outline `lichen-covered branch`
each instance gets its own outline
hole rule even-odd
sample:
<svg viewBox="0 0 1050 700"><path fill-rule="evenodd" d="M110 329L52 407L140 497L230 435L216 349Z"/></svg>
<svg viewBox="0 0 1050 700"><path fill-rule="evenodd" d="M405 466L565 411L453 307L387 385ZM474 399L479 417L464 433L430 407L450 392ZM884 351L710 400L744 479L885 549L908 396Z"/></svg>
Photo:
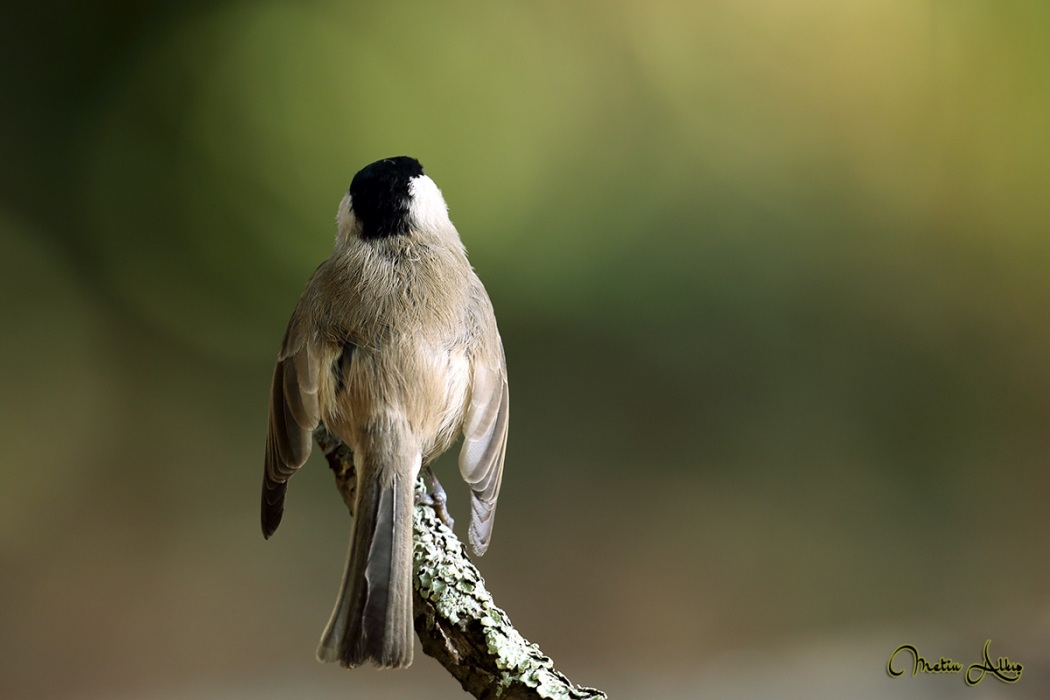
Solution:
<svg viewBox="0 0 1050 700"><path fill-rule="evenodd" d="M553 662L517 632L505 612L495 605L477 569L467 557L465 547L440 518L426 499L418 498L414 514L414 604L415 626L425 653L438 660L460 683L465 690L477 698L519 700L604 700L607 695L597 690L576 686L554 668ZM315 438L326 456L346 505L353 513L355 477L350 450L329 435L322 426L315 431ZM416 487L418 495L425 494L424 481L418 480Z"/></svg>

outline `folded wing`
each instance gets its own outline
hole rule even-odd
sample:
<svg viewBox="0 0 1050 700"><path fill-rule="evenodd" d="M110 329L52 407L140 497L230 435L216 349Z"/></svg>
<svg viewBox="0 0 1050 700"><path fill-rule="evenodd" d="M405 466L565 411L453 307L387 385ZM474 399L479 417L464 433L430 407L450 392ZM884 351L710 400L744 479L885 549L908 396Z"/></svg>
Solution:
<svg viewBox="0 0 1050 700"><path fill-rule="evenodd" d="M283 511L287 481L306 461L311 452L313 431L319 423L318 388L319 367L315 352L307 345L287 354L284 347L275 366L271 388L270 405L261 506L261 521L263 534L267 539L274 533L280 523Z"/></svg>
<svg viewBox="0 0 1050 700"><path fill-rule="evenodd" d="M491 537L495 509L500 487L506 446L509 411L509 397L504 354L500 345L496 358L487 362L482 357L474 360L470 400L465 417L463 428L464 439L459 460L461 475L472 489L469 538L474 551L480 555L486 551Z"/></svg>

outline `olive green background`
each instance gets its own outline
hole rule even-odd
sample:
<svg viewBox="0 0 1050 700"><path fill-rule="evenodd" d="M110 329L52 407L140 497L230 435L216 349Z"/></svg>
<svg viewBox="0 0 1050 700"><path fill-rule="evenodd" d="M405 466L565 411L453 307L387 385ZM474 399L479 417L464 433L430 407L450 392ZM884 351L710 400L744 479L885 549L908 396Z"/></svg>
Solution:
<svg viewBox="0 0 1050 700"><path fill-rule="evenodd" d="M452 678L422 654L408 672L344 671L312 660L342 569L350 522L321 459L315 457L292 482L284 525L264 543L257 512L269 377L284 325L307 277L332 246L335 208L356 170L381 156L416 155L439 186L496 308L510 368L512 419L503 491L491 551L478 563L500 605L573 680L624 697L1045 697L1050 687L1050 470L1050 15L1043 2L857 0L384 2L258 1L11 5L0 31L0 693L4 698L462 697ZM884 664L898 644L970 664L990 637L993 652L1026 664L1022 682L966 688L960 676L889 679ZM464 529L464 489L449 458L440 471Z"/></svg>

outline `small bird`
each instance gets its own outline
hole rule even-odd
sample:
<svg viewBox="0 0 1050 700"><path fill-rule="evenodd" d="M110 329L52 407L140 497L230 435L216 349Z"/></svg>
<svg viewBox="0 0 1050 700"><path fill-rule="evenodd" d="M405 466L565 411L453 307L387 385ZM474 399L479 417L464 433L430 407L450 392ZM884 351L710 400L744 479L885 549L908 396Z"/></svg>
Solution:
<svg viewBox="0 0 1050 700"><path fill-rule="evenodd" d="M293 312L277 360L272 379L261 510L262 532L269 539L281 521L288 480L311 453L312 432L320 425L352 451L356 477L354 521L343 583L317 652L318 659L352 668L369 661L380 667L407 667L413 658L412 567L414 485L419 472L463 435L458 468L472 491L469 538L475 553L483 555L489 544L502 475L508 428L508 383L504 352L490 299L471 265L440 191L414 158L403 156L379 160L358 171L338 208L335 250L314 272Z"/></svg>

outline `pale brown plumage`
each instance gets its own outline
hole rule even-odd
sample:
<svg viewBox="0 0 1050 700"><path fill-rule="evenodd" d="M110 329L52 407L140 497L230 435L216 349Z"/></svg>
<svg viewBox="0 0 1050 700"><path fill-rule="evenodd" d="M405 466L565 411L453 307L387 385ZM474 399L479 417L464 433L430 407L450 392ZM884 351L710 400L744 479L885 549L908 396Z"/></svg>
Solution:
<svg viewBox="0 0 1050 700"><path fill-rule="evenodd" d="M343 586L318 651L319 658L353 667L369 659L380 666L406 666L412 659L411 556L414 481L420 469L463 436L459 470L473 492L469 541L480 555L488 546L502 474L508 419L507 373L502 345L489 298L470 264L438 190L412 159L388 159L361 170L339 208L336 251L314 272L292 315L274 370L262 496L262 529L267 538L274 533L282 517L287 481L310 455L312 432L320 423L353 451L357 479L355 521Z"/></svg>

